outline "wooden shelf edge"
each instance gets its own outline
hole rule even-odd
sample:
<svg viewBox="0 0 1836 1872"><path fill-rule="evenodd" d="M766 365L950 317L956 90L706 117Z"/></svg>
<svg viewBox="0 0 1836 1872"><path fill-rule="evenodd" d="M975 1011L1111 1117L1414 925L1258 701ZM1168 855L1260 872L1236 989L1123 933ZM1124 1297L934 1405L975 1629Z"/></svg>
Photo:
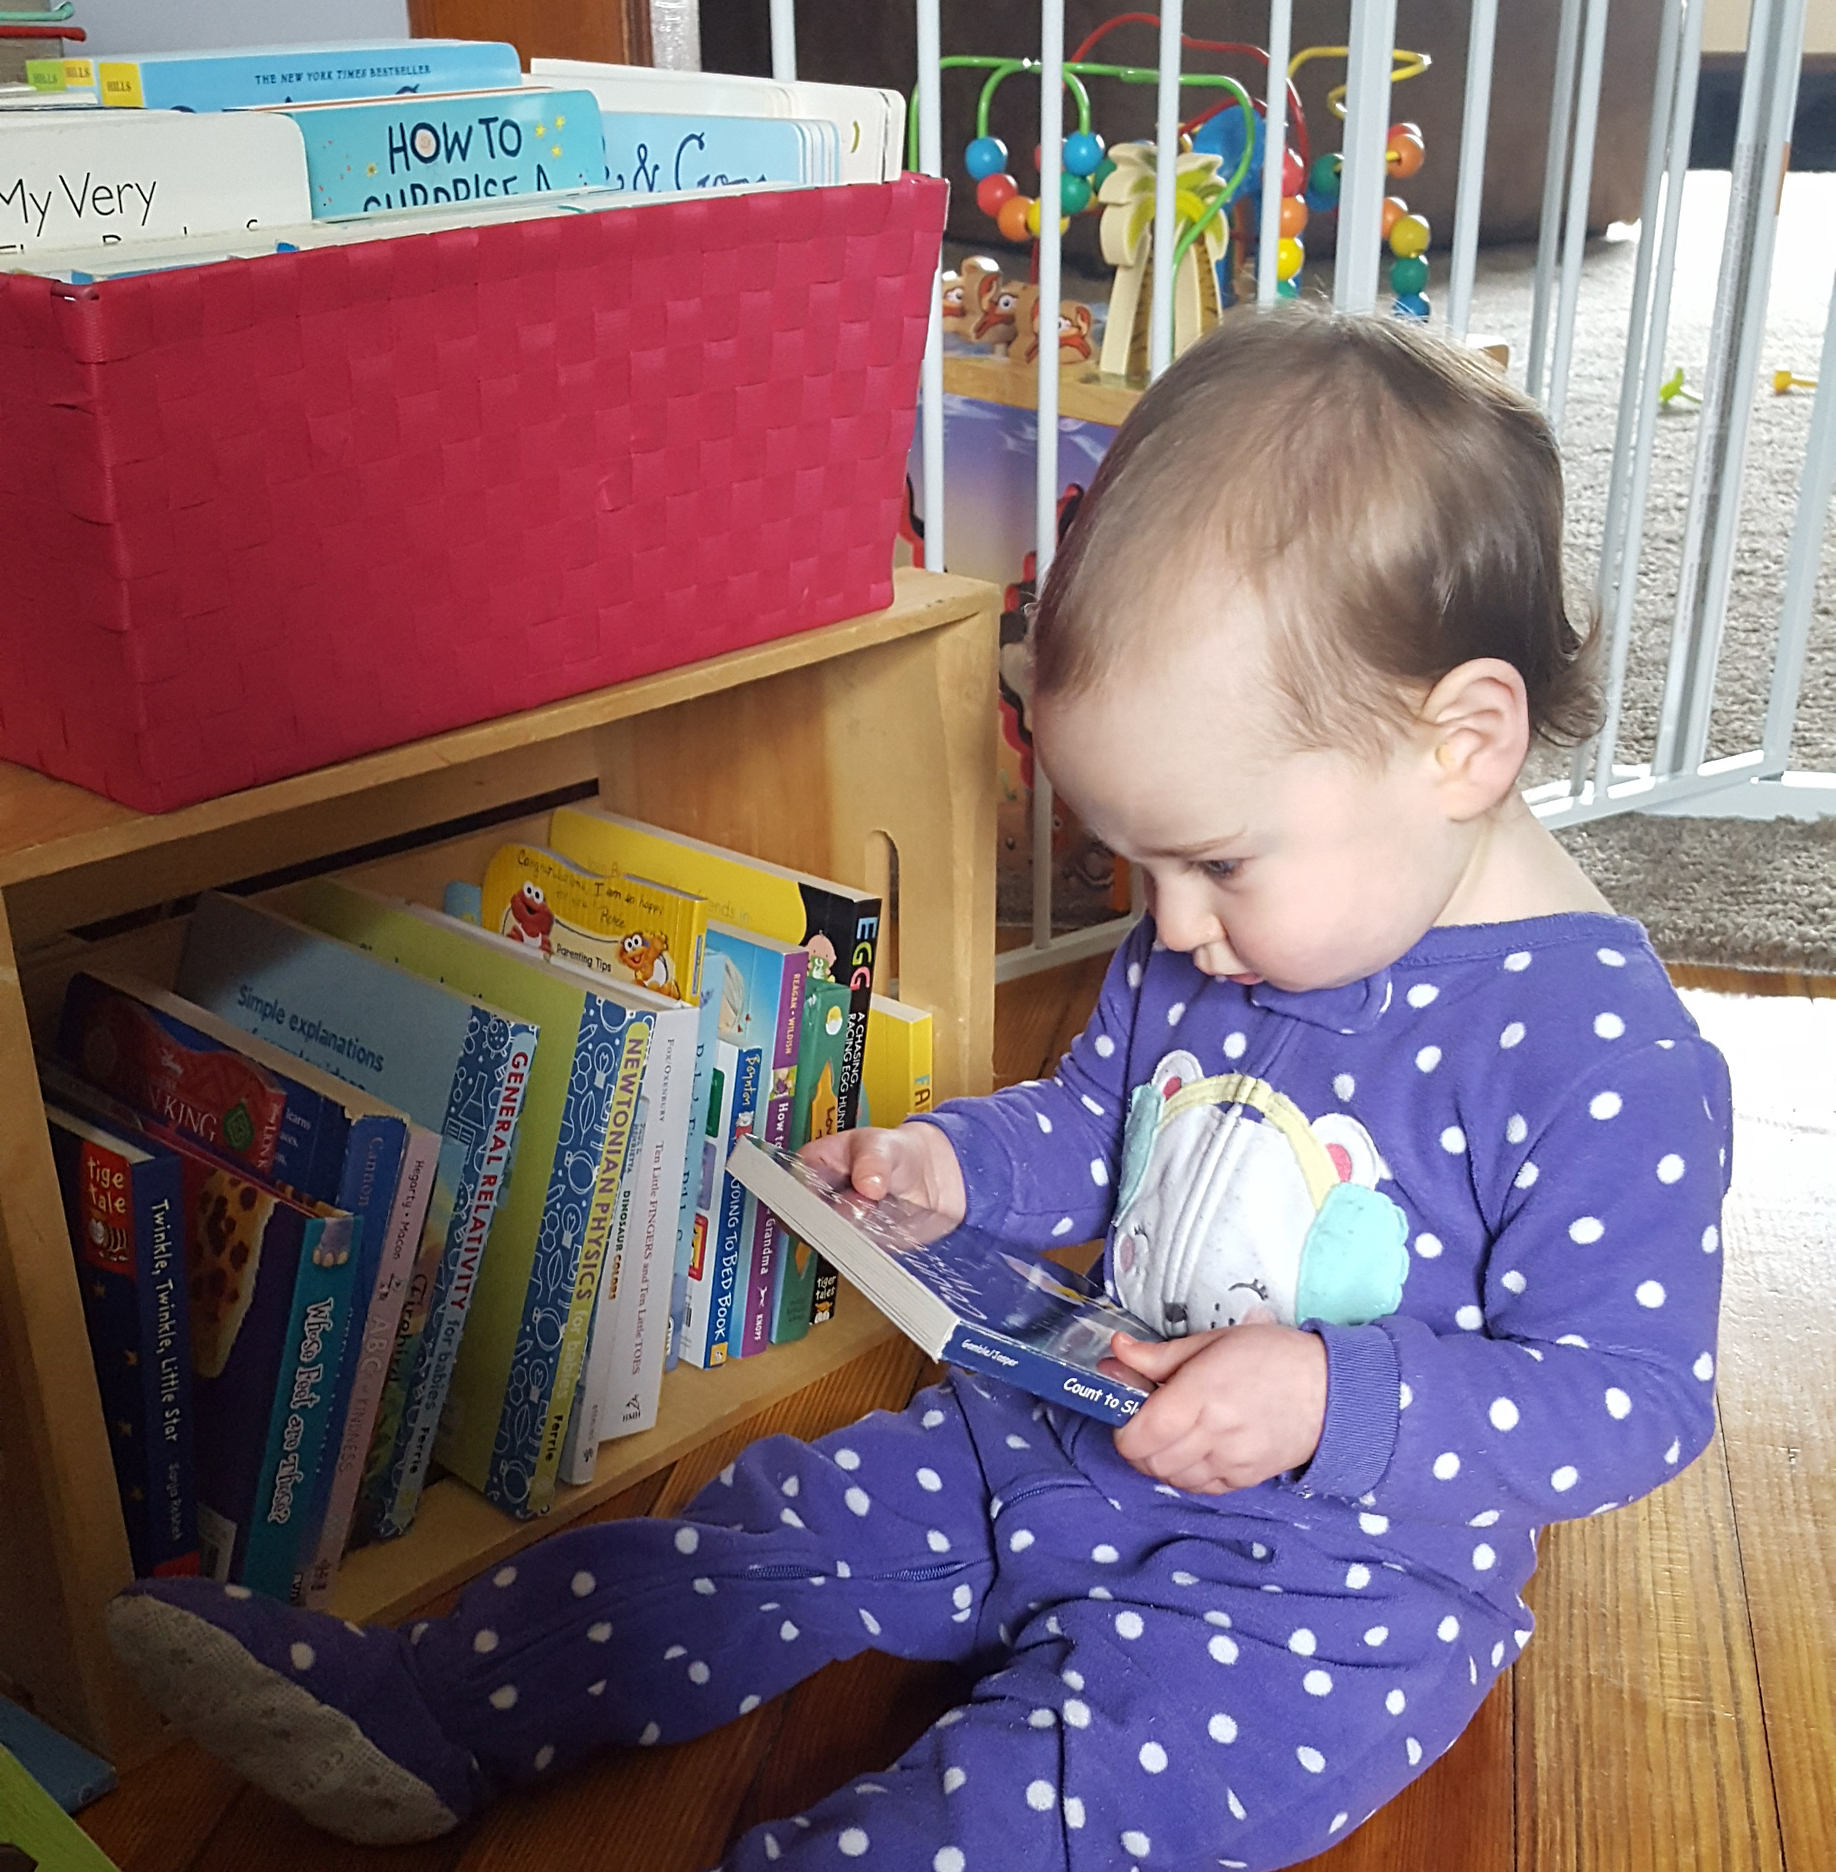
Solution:
<svg viewBox="0 0 1836 1872"><path fill-rule="evenodd" d="M359 1623L398 1621L438 1594L467 1581L498 1561L559 1529L797 1391L817 1383L899 1335L862 1296L845 1287L835 1317L800 1341L707 1372L683 1365L665 1376L657 1427L647 1432L601 1444L594 1483L561 1489L552 1512L523 1522L503 1513L462 1482L446 1477L427 1489L411 1531L397 1540L358 1549L345 1559L334 1590L331 1611Z"/></svg>
<svg viewBox="0 0 1836 1872"><path fill-rule="evenodd" d="M988 355L953 354L944 359L944 386L947 393L1029 411L1037 409L1038 381L1037 366ZM1102 375L1092 364L1061 365L1059 387L1060 417L1118 428L1135 407L1146 387L1123 378Z"/></svg>

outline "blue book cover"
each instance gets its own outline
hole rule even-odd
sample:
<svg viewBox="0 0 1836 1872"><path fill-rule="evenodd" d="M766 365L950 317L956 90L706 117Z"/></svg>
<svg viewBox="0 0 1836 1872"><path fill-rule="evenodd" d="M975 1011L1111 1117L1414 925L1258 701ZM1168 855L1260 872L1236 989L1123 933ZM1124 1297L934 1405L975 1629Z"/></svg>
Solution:
<svg viewBox="0 0 1836 1872"><path fill-rule="evenodd" d="M82 1293L86 1322L136 1577L196 1573L198 1565L192 1450L191 1369L182 1169L178 1158L149 1139L117 1134L53 1106L46 1111Z"/></svg>
<svg viewBox="0 0 1836 1872"><path fill-rule="evenodd" d="M486 1237L504 1184L538 1035L537 1027L252 904L214 893L202 898L189 928L177 984L181 995L393 1105L441 1137L435 1185L377 1421L358 1517L359 1533L385 1538L406 1531L418 1505Z"/></svg>
<svg viewBox="0 0 1836 1872"><path fill-rule="evenodd" d="M1055 1404L1116 1425L1128 1421L1148 1393L1099 1371L1116 1331L1150 1342L1164 1336L1111 1301L1093 1281L983 1231L953 1225L894 1197L871 1203L802 1159L751 1139L735 1146L729 1173L814 1246L900 1329L931 1356L1001 1380Z"/></svg>
<svg viewBox="0 0 1836 1872"><path fill-rule="evenodd" d="M607 182L615 191L646 194L692 192L722 186L767 183L801 184L828 181L829 176L808 173L806 128L795 119L604 111L600 112Z"/></svg>
<svg viewBox="0 0 1836 1872"><path fill-rule="evenodd" d="M438 204L531 195L603 185L606 173L599 112L590 92L518 90L455 96L315 105L288 111L303 135L314 219L348 217Z"/></svg>
<svg viewBox="0 0 1836 1872"><path fill-rule="evenodd" d="M517 49L509 43L452 39L410 39L262 47L231 51L169 52L98 60L96 81L103 106L210 112L267 104L387 97L395 95L518 86L522 80Z"/></svg>
<svg viewBox="0 0 1836 1872"><path fill-rule="evenodd" d="M730 1358L740 1356L745 1323L743 1250L751 1235L757 1207L729 1169L721 1177L718 1200L718 1232L714 1242L715 1270L710 1333L716 1341L725 1340ZM738 1054L736 1093L725 1161L729 1164L735 1144L754 1135L760 1094L765 1082L764 1054L761 1048L741 1048Z"/></svg>
<svg viewBox="0 0 1836 1872"><path fill-rule="evenodd" d="M684 1157L675 1264L672 1275L669 1336L664 1369L673 1369L682 1356L689 1327L689 1291L697 1238L696 1222L703 1168L705 1124L716 1065L720 1004L717 997L705 991L698 1015L696 1050L691 1096L689 1141Z"/></svg>

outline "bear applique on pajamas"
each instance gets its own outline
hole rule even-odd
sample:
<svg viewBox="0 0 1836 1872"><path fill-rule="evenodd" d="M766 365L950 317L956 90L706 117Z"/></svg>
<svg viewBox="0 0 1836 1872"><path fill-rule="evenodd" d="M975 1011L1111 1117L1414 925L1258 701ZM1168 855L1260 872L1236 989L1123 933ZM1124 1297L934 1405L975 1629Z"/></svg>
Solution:
<svg viewBox="0 0 1836 1872"><path fill-rule="evenodd" d="M1122 1461L1108 1427L965 1373L811 1444L777 1436L751 1446L675 1520L618 1521L553 1536L469 1588L451 1615L402 1632L361 1632L195 1581L152 1582L117 1604L117 1637L170 1707L177 1652L206 1621L248 1664L219 1672L211 1713L249 1735L261 1726L224 1683L257 1684L265 1710L301 1708L369 1781L334 1786L343 1831L364 1799L460 1817L498 1787L537 1784L606 1744L667 1745L727 1723L831 1661L869 1648L968 1666L977 1687L892 1766L734 1842L728 1872L863 1865L887 1872L1109 1872L1286 1867L1341 1839L1450 1746L1531 1634L1523 1594L1542 1525L1622 1505L1678 1473L1709 1441L1730 1104L1724 1065L1696 1031L1635 923L1572 914L1497 926L1435 928L1391 969L1349 987L1301 994L1210 979L1139 927L1113 961L1096 1014L1052 1078L934 1112L962 1164L971 1223L1037 1249L1107 1235L1104 1276L1116 1298L1171 1335L1233 1323L1257 1305L1321 1335L1329 1369L1324 1433L1304 1469L1217 1497L1184 1494Z"/></svg>

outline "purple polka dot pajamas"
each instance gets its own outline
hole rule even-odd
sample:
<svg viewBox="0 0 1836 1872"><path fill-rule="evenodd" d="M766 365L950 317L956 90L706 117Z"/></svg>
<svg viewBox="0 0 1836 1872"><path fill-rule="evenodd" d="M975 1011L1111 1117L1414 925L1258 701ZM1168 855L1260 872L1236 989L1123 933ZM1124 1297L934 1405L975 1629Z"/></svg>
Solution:
<svg viewBox="0 0 1836 1872"><path fill-rule="evenodd" d="M736 1843L730 1872L862 1862L892 1872L1287 1867L1344 1837L1452 1743L1531 1632L1522 1598L1541 1525L1631 1501L1673 1475L1708 1443L1730 1109L1725 1067L1694 1029L1636 924L1594 915L1432 931L1394 967L1348 988L1303 995L1209 980L1140 927L1114 960L1096 1015L1053 1078L934 1113L963 1163L972 1223L1039 1246L1113 1230L1105 1264L1111 1288L1173 1330L1197 1330L1255 1299L1305 1320L1308 1295L1356 1291L1347 1259L1390 1266L1395 1283L1370 1324L1313 1323L1327 1347L1328 1399L1322 1442L1304 1470L1219 1497L1187 1496L1122 1462L1107 1427L966 1374L810 1445L775 1437L752 1446L675 1521L622 1521L556 1535L469 1589L452 1615L397 1638L400 1680L472 1759L482 1788L538 1782L604 1744L667 1744L717 1728L831 1661L871 1647L979 1671L975 1692L892 1766Z"/></svg>

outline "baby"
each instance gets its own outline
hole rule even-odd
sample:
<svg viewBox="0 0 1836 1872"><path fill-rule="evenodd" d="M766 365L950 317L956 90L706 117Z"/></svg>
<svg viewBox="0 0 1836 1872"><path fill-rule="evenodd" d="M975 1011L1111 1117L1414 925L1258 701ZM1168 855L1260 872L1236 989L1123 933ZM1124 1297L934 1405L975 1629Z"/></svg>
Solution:
<svg viewBox="0 0 1836 1872"><path fill-rule="evenodd" d="M335 1833L377 1843L443 1832L507 1785L535 1785L608 1744L647 1746L703 1734L863 1647L969 1665L979 1683L893 1767L736 1842L729 1869L866 1861L889 1872L1290 1866L1340 1840L1449 1747L1531 1635L1522 1595L1542 1525L1623 1505L1676 1473L1708 1443L1730 1100L1723 1062L1699 1037L1638 926L1614 915L1517 794L1531 738L1585 734L1593 712L1588 652L1564 613L1559 459L1541 416L1482 366L1391 320L1239 313L1172 367L1125 425L1044 588L1036 624L1036 752L1085 823L1144 877L1150 913L1116 954L1095 1016L1051 1079L811 1147L870 1197L894 1192L1040 1249L1108 1233L1109 1288L1168 1338L1114 1341L1112 1369L1151 1392L1122 1431L964 1374L811 1445L778 1436L753 1445L676 1520L621 1521L555 1535L472 1586L448 1618L367 1632L201 1580L137 1584L111 1608L114 1641L156 1704L233 1765Z"/></svg>

